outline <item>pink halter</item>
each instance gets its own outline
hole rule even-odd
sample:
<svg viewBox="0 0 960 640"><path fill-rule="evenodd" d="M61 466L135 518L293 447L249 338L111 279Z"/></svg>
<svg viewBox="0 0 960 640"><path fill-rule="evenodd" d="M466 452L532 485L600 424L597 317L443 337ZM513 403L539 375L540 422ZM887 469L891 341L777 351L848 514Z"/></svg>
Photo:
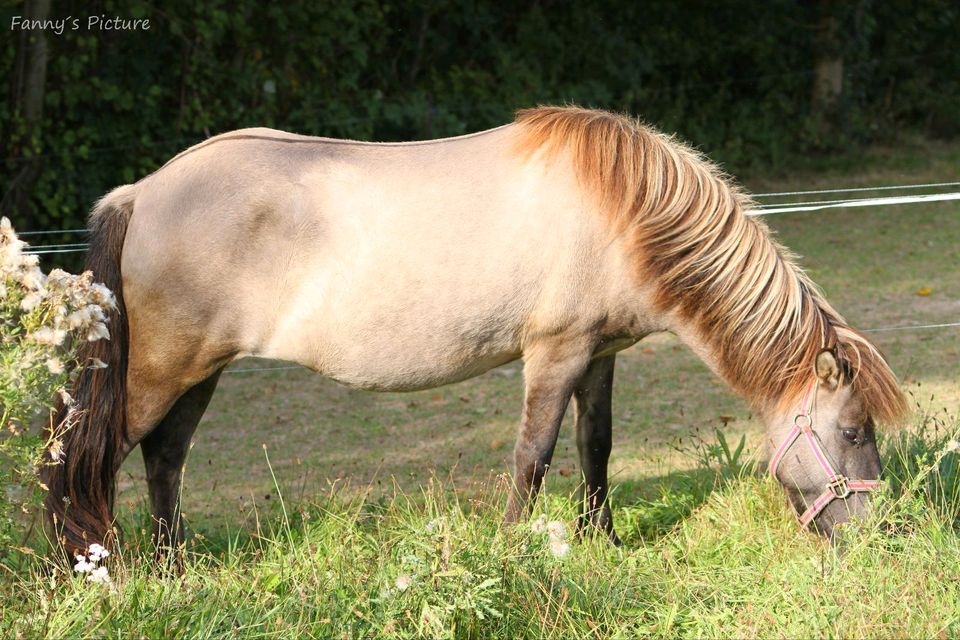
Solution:
<svg viewBox="0 0 960 640"><path fill-rule="evenodd" d="M778 466L792 445L803 434L820 466L827 473L828 481L824 491L799 517L800 524L805 528L835 499L845 500L852 492L867 492L879 488L880 480L850 480L835 470L812 428L813 421L811 415L812 400L820 381L814 381L808 386L801 403L800 412L794 419L794 425L771 459L769 465L770 473L776 478Z"/></svg>

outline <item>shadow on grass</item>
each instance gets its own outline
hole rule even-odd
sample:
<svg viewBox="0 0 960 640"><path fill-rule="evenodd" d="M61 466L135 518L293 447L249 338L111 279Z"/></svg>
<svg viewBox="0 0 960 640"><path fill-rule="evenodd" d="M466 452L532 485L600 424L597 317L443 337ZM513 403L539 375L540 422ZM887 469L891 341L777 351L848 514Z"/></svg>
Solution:
<svg viewBox="0 0 960 640"><path fill-rule="evenodd" d="M624 544L628 546L657 539L667 533L707 501L711 494L736 477L714 469L698 468L697 469L673 472L660 476L622 482L616 487L613 498L615 526Z"/></svg>

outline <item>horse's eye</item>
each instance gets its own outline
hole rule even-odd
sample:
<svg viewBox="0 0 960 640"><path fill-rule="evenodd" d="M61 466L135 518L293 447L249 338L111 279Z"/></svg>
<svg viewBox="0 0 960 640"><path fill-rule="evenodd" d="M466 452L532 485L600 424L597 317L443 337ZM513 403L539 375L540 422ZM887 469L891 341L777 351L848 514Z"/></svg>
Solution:
<svg viewBox="0 0 960 640"><path fill-rule="evenodd" d="M857 443L859 439L859 430L855 428L847 428L842 430L842 434L845 439L852 443Z"/></svg>

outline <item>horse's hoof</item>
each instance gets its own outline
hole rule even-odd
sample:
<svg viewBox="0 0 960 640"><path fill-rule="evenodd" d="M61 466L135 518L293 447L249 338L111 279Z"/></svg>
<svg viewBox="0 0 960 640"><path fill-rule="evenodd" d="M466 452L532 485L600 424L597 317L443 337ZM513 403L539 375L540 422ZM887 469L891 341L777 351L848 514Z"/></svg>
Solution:
<svg viewBox="0 0 960 640"><path fill-rule="evenodd" d="M615 531L611 528L608 533L608 538L610 543L615 547L623 547L622 542L619 538Z"/></svg>

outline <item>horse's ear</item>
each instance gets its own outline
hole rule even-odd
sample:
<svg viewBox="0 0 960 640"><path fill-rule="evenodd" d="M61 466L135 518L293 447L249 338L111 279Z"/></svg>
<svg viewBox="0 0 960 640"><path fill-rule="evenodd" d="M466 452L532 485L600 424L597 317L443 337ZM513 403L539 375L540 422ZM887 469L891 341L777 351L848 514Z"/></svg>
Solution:
<svg viewBox="0 0 960 640"><path fill-rule="evenodd" d="M832 349L823 349L818 353L815 363L815 372L821 384L834 391L839 386L841 373L840 366L835 353Z"/></svg>

